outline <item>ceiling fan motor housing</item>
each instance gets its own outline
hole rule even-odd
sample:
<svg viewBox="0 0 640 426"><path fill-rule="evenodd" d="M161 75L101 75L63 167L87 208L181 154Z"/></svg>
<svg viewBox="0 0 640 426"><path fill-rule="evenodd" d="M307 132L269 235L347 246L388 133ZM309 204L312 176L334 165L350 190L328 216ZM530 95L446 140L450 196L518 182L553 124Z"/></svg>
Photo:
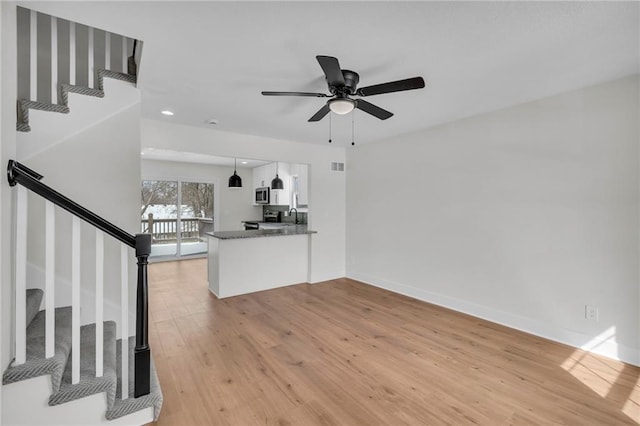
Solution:
<svg viewBox="0 0 640 426"><path fill-rule="evenodd" d="M359 74L353 71L349 70L341 70L345 83L344 87L336 87L332 93L337 94L354 94L357 86L359 82Z"/></svg>

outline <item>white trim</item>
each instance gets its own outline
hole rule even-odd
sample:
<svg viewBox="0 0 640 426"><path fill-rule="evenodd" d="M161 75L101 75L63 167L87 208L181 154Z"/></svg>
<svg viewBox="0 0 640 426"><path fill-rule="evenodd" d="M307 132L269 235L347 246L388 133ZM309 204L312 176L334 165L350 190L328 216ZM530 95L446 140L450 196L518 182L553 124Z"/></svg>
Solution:
<svg viewBox="0 0 640 426"><path fill-rule="evenodd" d="M69 84L74 85L76 84L76 30L74 22L70 22L69 25L69 62Z"/></svg>
<svg viewBox="0 0 640 426"><path fill-rule="evenodd" d="M38 72L37 67L37 51L38 53L37 44L37 12L31 9L30 14L30 96L29 94L30 100L36 101L38 100L37 87Z"/></svg>
<svg viewBox="0 0 640 426"><path fill-rule="evenodd" d="M57 18L52 16L51 19L51 104L58 104L57 86L58 88L58 41L57 34L58 36L57 25Z"/></svg>
<svg viewBox="0 0 640 426"><path fill-rule="evenodd" d="M80 311L80 278L81 267L80 228L80 219L73 215L72 222L71 267L72 295L72 346L71 350L72 364L72 384L77 384L80 380L80 328L81 324Z"/></svg>
<svg viewBox="0 0 640 426"><path fill-rule="evenodd" d="M95 361L96 377L103 377L103 341L104 337L103 333L104 317L103 288L104 290L104 233L100 230L96 228L96 279L95 302L96 340L96 356Z"/></svg>
<svg viewBox="0 0 640 426"><path fill-rule="evenodd" d="M111 48L111 33L105 31L105 69L107 70L111 70L110 66L111 54L110 50Z"/></svg>
<svg viewBox="0 0 640 426"><path fill-rule="evenodd" d="M466 301L407 285L371 276L358 272L347 273L347 277L367 284L411 297L430 303L447 308L544 338L631 364L640 366L640 355L638 351L609 339L602 339L597 336L592 336L571 330L559 328L555 325L482 306Z"/></svg>
<svg viewBox="0 0 640 426"><path fill-rule="evenodd" d="M45 354L46 358L50 358L54 356L55 352L55 211L54 204L47 200L45 203L45 314L46 318L45 325L46 329L45 334Z"/></svg>
<svg viewBox="0 0 640 426"><path fill-rule="evenodd" d="M127 75L127 67L128 69L127 62L128 62L127 57L127 37L122 36L122 58L123 56L122 64L123 62L122 68L123 66L122 72Z"/></svg>
<svg viewBox="0 0 640 426"><path fill-rule="evenodd" d="M129 323L128 319L129 311L128 288L128 249L126 245L121 244L121 325L122 329L121 334L121 369L121 390L122 400L128 399L129 395L128 390L129 383L128 350Z"/></svg>
<svg viewBox="0 0 640 426"><path fill-rule="evenodd" d="M15 333L15 365L25 364L26 358L26 273L27 251L27 217L28 213L27 200L28 195L27 189L18 184L17 189L16 212L16 229L15 280L15 307L16 320L15 324L16 328Z"/></svg>
<svg viewBox="0 0 640 426"><path fill-rule="evenodd" d="M88 31L88 87L93 88L94 86L94 74L95 76L94 69L94 28L89 26Z"/></svg>

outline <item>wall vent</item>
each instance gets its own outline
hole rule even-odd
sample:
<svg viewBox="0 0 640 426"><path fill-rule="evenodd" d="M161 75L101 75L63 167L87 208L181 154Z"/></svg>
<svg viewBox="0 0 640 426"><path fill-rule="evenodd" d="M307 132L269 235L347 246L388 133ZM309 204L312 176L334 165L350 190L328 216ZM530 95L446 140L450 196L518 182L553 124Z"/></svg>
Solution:
<svg viewBox="0 0 640 426"><path fill-rule="evenodd" d="M336 171L343 172L344 170L344 163L340 162L331 162L331 171Z"/></svg>

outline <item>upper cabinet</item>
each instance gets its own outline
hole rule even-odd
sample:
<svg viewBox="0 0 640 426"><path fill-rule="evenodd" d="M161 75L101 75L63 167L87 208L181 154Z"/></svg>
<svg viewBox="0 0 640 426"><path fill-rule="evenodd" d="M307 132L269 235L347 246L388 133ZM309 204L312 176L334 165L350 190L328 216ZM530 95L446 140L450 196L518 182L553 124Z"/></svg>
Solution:
<svg viewBox="0 0 640 426"><path fill-rule="evenodd" d="M271 163L263 166L253 168L253 187L254 189L262 187L270 187L271 180L275 177L275 172L276 168L275 163Z"/></svg>
<svg viewBox="0 0 640 426"><path fill-rule="evenodd" d="M270 190L270 201L269 205L290 205L291 196L290 177L290 164L281 162L275 163L276 162L253 168L253 188L267 187L271 188L271 183L277 173L279 177L283 182L283 190Z"/></svg>

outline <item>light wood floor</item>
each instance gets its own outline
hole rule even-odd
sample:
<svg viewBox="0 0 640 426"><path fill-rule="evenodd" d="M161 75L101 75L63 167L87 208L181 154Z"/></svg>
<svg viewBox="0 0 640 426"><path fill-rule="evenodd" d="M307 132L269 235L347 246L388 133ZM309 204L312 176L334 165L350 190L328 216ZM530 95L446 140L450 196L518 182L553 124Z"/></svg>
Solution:
<svg viewBox="0 0 640 426"><path fill-rule="evenodd" d="M640 369L416 300L345 279L310 285L303 284L219 301L207 289L205 259L153 264L150 268L150 342L165 398L159 425L410 425L470 424L493 425L616 425L640 423Z"/></svg>

